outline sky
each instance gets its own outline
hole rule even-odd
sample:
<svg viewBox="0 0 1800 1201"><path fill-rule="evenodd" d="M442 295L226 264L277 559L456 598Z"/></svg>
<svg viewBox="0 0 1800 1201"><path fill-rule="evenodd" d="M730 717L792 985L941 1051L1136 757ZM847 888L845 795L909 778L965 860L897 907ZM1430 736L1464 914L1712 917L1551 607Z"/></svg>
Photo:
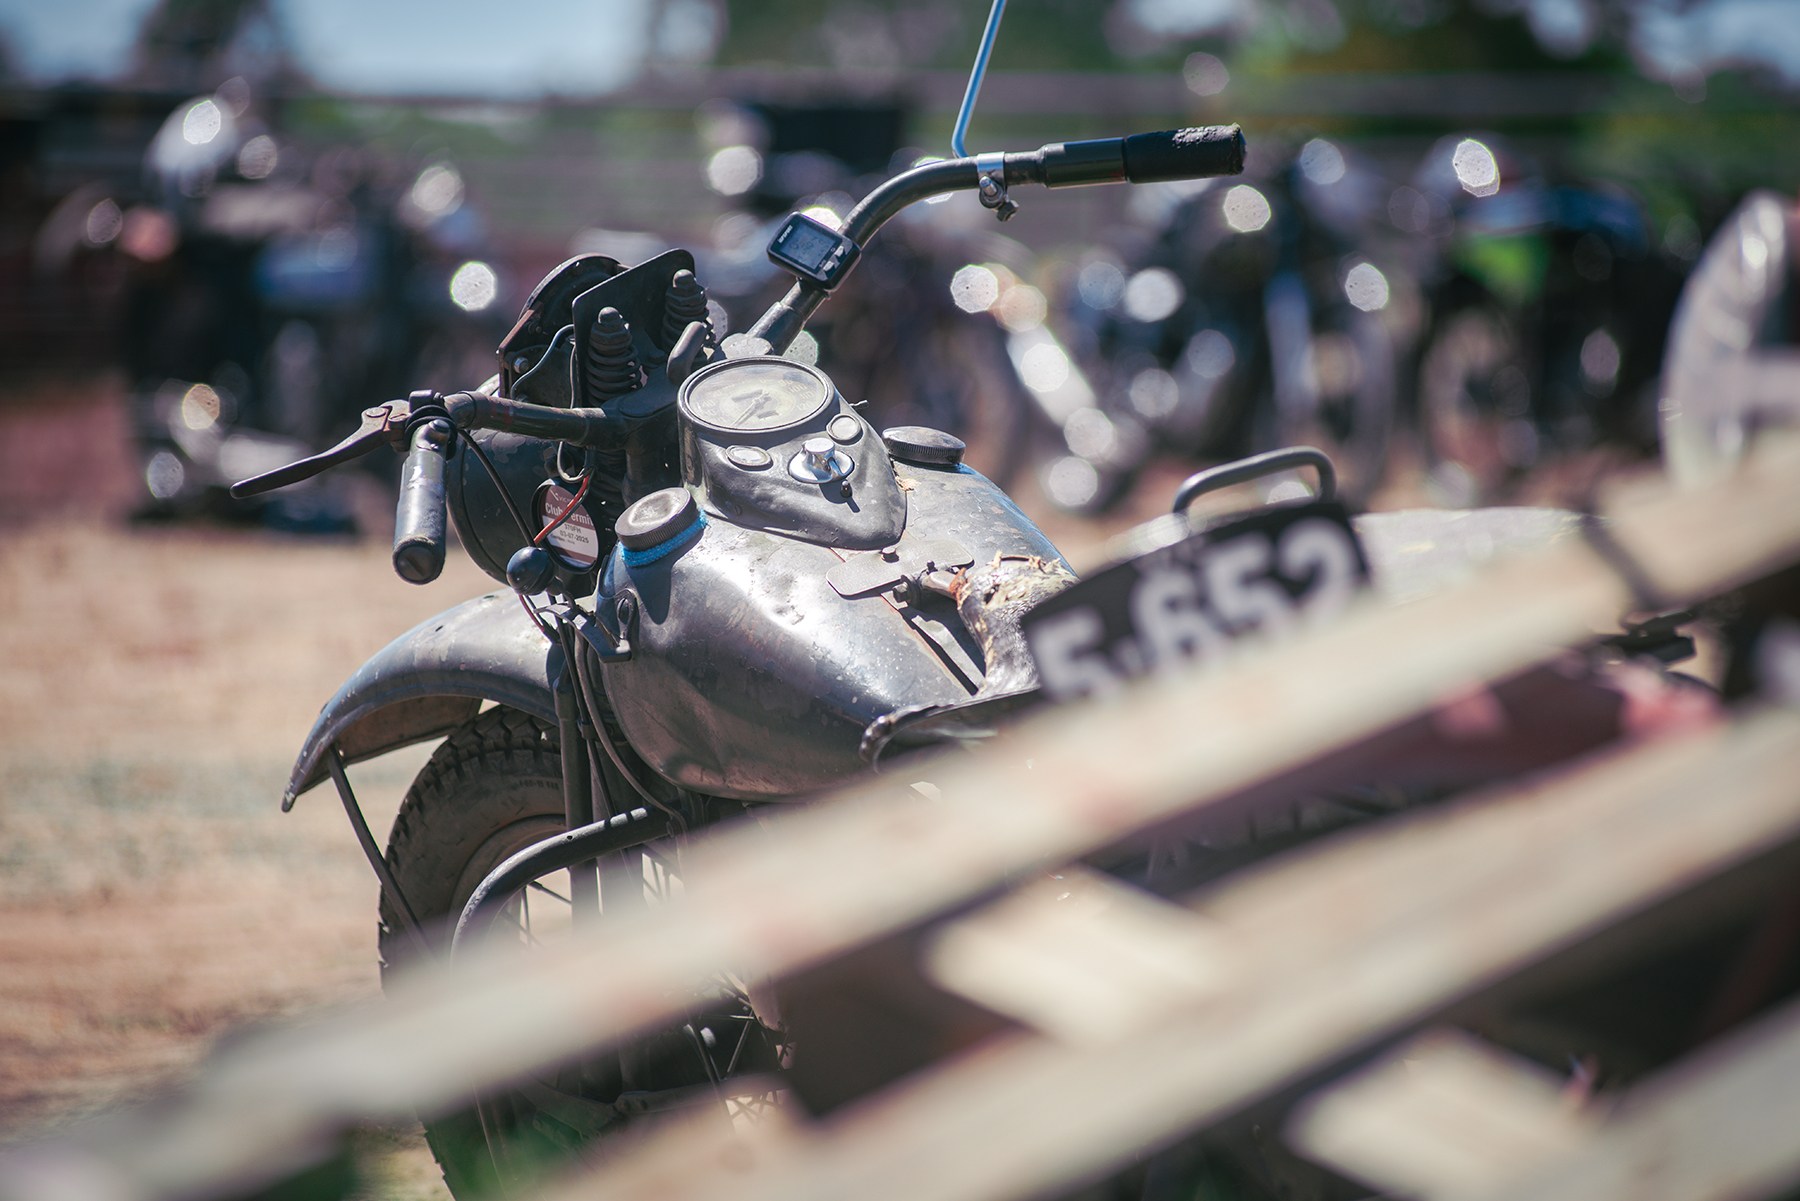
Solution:
<svg viewBox="0 0 1800 1201"><path fill-rule="evenodd" d="M548 93L597 94L627 83L651 38L649 16L654 0L367 0L273 0L291 34L302 66L327 87L359 94L439 94L529 98ZM1640 62L1653 77L1669 78L1700 74L1725 65L1752 64L1774 69L1790 86L1800 83L1800 0L1636 0L1631 41ZM137 30L155 0L0 0L0 29L26 79L39 84L74 78L104 80L126 67ZM1137 10L1175 22L1184 31L1231 21L1263 0L1127 0ZM1488 7L1518 7L1533 17L1597 15L1596 0L1487 0ZM674 17L715 11L701 0L659 0L665 26ZM670 39L665 28L658 40L669 46L696 44L693 37ZM709 45L713 31L699 33L699 45ZM960 0L977 10L986 0Z"/></svg>
<svg viewBox="0 0 1800 1201"><path fill-rule="evenodd" d="M648 0L517 0L498 6L491 0L277 0L276 8L291 34L302 66L327 86L357 93L433 93L506 96L602 92L626 82L647 41ZM71 78L106 79L126 68L138 28L156 0L0 0L0 27L24 76L33 82L49 83Z"/></svg>

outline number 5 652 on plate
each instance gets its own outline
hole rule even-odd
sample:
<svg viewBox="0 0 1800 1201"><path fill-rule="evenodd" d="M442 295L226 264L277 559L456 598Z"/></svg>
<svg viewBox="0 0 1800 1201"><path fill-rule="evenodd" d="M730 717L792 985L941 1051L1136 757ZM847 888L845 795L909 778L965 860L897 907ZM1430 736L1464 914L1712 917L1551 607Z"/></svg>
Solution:
<svg viewBox="0 0 1800 1201"><path fill-rule="evenodd" d="M1224 657L1238 640L1279 636L1336 617L1368 584L1367 561L1341 505L1314 503L1269 510L1201 533L1108 568L1034 608L1021 623L1047 695L1056 700L1112 691L1130 679L1155 671L1179 670Z"/></svg>

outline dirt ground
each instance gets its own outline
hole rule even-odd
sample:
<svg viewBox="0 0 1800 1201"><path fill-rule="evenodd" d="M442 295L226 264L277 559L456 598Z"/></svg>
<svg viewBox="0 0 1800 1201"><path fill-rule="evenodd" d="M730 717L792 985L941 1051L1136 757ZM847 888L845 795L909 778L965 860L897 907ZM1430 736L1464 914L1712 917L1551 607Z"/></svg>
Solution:
<svg viewBox="0 0 1800 1201"><path fill-rule="evenodd" d="M376 995L375 884L333 793L315 790L284 816L278 801L294 756L320 706L367 656L406 628L493 584L460 555L437 582L421 589L396 579L382 543L303 539L225 529L132 527L123 519L137 497L116 386L41 391L0 406L0 905L0 1143L41 1134L179 1079L228 1030ZM447 1197L416 1128L369 1134L370 1197ZM381 837L428 748L415 748L351 770L374 828Z"/></svg>

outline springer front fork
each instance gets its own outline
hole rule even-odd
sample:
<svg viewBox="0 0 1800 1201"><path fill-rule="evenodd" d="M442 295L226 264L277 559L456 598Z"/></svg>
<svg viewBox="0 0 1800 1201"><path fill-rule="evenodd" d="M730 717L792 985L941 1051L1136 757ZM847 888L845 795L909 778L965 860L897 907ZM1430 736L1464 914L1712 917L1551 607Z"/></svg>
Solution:
<svg viewBox="0 0 1800 1201"><path fill-rule="evenodd" d="M580 651L579 640L569 622L559 622L557 628L564 653L563 667L554 684L554 700L559 730L561 772L567 830L574 831L591 825L595 820L595 765L586 734L604 738L605 732L597 727L597 714L584 723L576 658ZM569 867L569 883L574 922L578 928L593 921L600 912L600 887L597 860L586 860ZM604 817L612 817L612 805L604 803L605 794L602 790Z"/></svg>
<svg viewBox="0 0 1800 1201"><path fill-rule="evenodd" d="M574 924L583 928L598 918L610 892L614 911L643 904L642 883L628 871L601 873L602 860L685 831L687 822L679 812L644 785L607 732L596 686L582 657L584 639L571 614L549 609L545 630L563 649L563 663L551 685L557 719L566 831L522 850L499 865L476 887L456 920L450 950L484 933L515 894L541 877L567 869ZM419 918L399 886L369 828L346 773L342 750L334 744L326 752L326 764L359 842L397 919L418 951L429 957L434 951Z"/></svg>

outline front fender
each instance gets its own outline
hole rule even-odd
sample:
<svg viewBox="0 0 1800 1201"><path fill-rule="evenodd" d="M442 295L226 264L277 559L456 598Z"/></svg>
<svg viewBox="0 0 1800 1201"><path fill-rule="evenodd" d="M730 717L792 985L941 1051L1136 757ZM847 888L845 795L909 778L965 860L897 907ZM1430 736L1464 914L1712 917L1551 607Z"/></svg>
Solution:
<svg viewBox="0 0 1800 1201"><path fill-rule="evenodd" d="M486 699L556 722L551 683L561 671L563 652L530 621L512 592L504 591L477 597L429 619L394 640L360 667L321 710L293 769L281 806L288 811L298 796L326 778L325 753L335 742L347 763L359 762L401 747L445 735L473 717Z"/></svg>

